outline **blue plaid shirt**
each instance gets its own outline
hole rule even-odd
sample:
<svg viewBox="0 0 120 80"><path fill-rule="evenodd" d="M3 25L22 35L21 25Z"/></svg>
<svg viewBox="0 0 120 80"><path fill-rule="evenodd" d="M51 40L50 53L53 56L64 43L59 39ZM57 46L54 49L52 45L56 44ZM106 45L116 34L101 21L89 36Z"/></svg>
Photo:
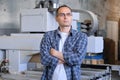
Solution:
<svg viewBox="0 0 120 80"><path fill-rule="evenodd" d="M63 54L65 62L64 67L66 72L67 78L67 80L80 80L80 75L81 73L80 66L86 54L87 38L87 37L84 33L76 31L76 30L71 29L70 32L70 33L67 38L64 44L63 50ZM44 66L45 68L42 75L41 80L52 80L52 77L55 69L58 63L58 59L57 58L50 55L50 53L49 53L51 48L53 48L57 50L59 49L59 42L61 37L58 30L60 29L57 29L57 30L46 32L41 42L40 47L41 62Z"/></svg>

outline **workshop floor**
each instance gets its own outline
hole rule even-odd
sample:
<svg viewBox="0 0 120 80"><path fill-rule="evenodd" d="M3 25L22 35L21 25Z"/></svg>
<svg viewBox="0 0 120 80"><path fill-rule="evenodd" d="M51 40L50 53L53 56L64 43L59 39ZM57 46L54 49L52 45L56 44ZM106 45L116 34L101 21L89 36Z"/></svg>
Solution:
<svg viewBox="0 0 120 80"><path fill-rule="evenodd" d="M4 79L2 79L0 76L0 80L37 80L41 80L39 79L40 75L41 74L37 74L35 77L35 73L33 76L27 75L28 76L24 75L16 75L4 74L3 78L4 76ZM117 71L112 71L112 79L110 80L120 80L120 76L119 76ZM6 77L6 78L5 79L5 77ZM13 77L14 77L14 78L13 79ZM17 79L15 79L15 78L16 78Z"/></svg>
<svg viewBox="0 0 120 80"><path fill-rule="evenodd" d="M119 71L112 71L112 80L120 80L120 76L118 72Z"/></svg>

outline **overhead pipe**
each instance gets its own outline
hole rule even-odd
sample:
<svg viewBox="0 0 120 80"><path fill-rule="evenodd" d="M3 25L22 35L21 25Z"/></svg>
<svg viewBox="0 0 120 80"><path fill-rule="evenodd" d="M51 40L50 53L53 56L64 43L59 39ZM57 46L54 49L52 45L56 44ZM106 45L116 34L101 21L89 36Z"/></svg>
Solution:
<svg viewBox="0 0 120 80"><path fill-rule="evenodd" d="M96 15L92 12L88 10L84 10L72 9L73 12L85 13L89 15L91 17L92 21L91 26L93 27L88 31L88 35L94 35L95 33L98 29L98 19Z"/></svg>

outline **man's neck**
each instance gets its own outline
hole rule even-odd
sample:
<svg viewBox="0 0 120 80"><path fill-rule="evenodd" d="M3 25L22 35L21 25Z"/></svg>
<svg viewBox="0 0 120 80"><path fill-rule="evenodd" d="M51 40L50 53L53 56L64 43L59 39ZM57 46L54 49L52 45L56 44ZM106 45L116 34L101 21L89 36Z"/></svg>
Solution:
<svg viewBox="0 0 120 80"><path fill-rule="evenodd" d="M60 27L60 31L62 32L69 33L69 32L71 28L71 26L69 27Z"/></svg>

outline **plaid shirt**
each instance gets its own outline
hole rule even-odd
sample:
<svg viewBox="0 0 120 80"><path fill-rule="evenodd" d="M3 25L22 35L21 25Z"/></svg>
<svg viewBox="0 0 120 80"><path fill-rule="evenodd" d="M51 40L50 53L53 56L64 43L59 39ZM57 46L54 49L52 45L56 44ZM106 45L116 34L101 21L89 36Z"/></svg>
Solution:
<svg viewBox="0 0 120 80"><path fill-rule="evenodd" d="M87 37L84 33L76 31L76 30L71 29L70 32L70 33L67 38L64 44L63 51L63 55L65 62L64 66L66 73L67 76L67 80L80 80L80 72L81 74L80 66L86 54L87 38ZM49 53L51 48L53 48L57 50L59 49L59 41L61 37L58 30L60 29L57 29L57 30L46 32L41 42L40 47L41 62L44 66L45 68L42 75L41 80L52 80L52 77L55 69L58 63L58 59L57 58L50 55L50 53Z"/></svg>

